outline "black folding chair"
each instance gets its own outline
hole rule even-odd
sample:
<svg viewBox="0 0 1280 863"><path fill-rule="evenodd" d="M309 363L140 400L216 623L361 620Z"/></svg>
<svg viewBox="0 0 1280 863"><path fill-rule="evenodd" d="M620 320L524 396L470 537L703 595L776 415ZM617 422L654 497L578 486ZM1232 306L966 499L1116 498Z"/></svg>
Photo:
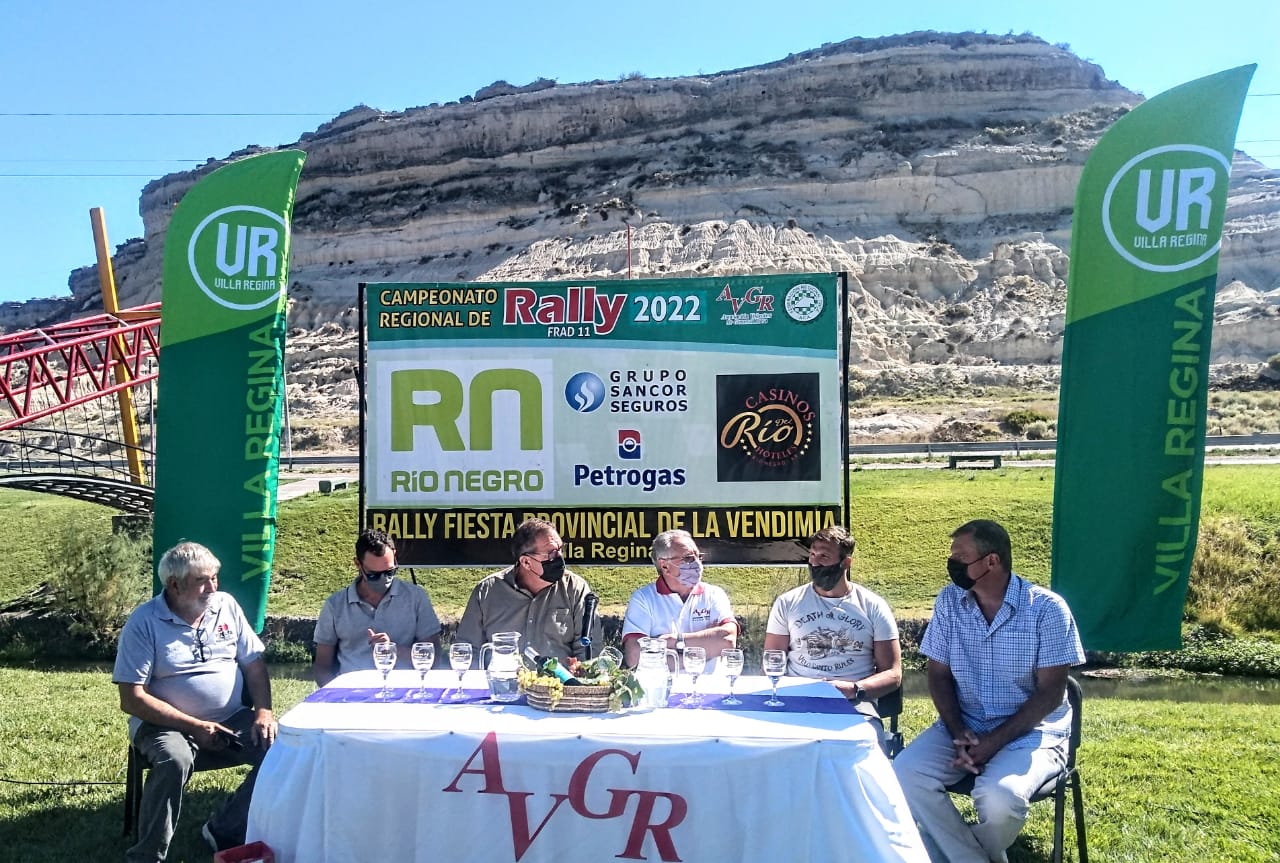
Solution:
<svg viewBox="0 0 1280 863"><path fill-rule="evenodd" d="M893 690L880 696L876 702L876 707L884 726L884 741L886 753L891 760L904 749L904 737L899 727L899 718L903 709L903 691L901 685Z"/></svg>
<svg viewBox="0 0 1280 863"><path fill-rule="evenodd" d="M1066 765L1058 775L1047 780L1031 797L1031 802L1053 799L1055 803L1054 844L1052 863L1063 863L1064 827L1067 789L1072 792L1078 858L1080 863L1088 863L1086 835L1083 806L1081 781L1075 760L1081 737L1082 705L1082 690L1075 677L1067 676L1067 695L1072 711L1072 719ZM972 793L975 776L969 775L947 787L947 791L968 796Z"/></svg>

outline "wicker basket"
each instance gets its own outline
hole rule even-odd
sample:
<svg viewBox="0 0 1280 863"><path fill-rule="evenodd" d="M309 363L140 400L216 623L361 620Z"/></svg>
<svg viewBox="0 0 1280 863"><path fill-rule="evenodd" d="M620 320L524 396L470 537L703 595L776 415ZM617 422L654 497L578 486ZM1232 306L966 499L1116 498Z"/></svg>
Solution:
<svg viewBox="0 0 1280 863"><path fill-rule="evenodd" d="M563 688L563 694L559 701L554 703L548 685L535 683L525 688L528 705L536 709L551 712L582 712L591 713L608 712L609 706L610 687L599 685L567 686Z"/></svg>

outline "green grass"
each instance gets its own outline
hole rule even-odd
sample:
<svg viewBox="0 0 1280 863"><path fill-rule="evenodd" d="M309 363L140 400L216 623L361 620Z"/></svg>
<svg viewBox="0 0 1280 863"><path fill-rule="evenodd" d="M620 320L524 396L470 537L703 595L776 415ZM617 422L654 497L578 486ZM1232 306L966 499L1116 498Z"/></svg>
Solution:
<svg viewBox="0 0 1280 863"><path fill-rule="evenodd" d="M79 521L99 525L104 535L110 531L112 509L43 493L2 489L0 493L0 547L5 550L0 556L0 604L29 592L46 580L46 548L60 536L68 522Z"/></svg>
<svg viewBox="0 0 1280 863"><path fill-rule="evenodd" d="M1280 858L1280 706L1086 697L1081 763L1091 859L1124 863L1260 863ZM116 783L88 785L30 785L0 780L0 843L4 859L43 863L120 859L126 844L120 837L125 753L125 718L119 711L107 666L32 667L0 664L0 691L4 691L4 721L0 725L0 779L22 782ZM169 860L205 863L211 858L198 833L199 825L237 783L243 771L229 770L195 775ZM1035 804L1026 829L1010 852L1011 863L1046 863L1052 844L1052 803ZM272 668L276 706L281 714L312 690L294 669ZM925 696L907 697L902 722L908 740L931 722L934 714ZM1074 842L1068 838L1068 859L1074 860Z"/></svg>
<svg viewBox="0 0 1280 863"><path fill-rule="evenodd" d="M1050 568L1050 538L1054 469L1008 467L994 471L899 470L855 470L850 476L852 530L859 543L854 560L854 578L885 596L899 618L927 617L937 591L947 583L944 566L951 530L970 518L993 518L1004 524L1013 536L1015 569L1032 580L1048 584ZM272 615L315 617L326 596L350 581L359 496L353 488L326 495L314 494L281 503L279 510L280 529L269 608ZM11 551L0 560L0 601L19 596L43 580L43 547L60 523L73 519L98 519L107 531L110 512L104 508L34 493L0 491L0 542ZM1261 548L1280 544L1280 465L1207 466L1202 507L1204 520L1229 518L1243 525ZM727 589L739 614L764 613L777 594L804 577L799 559L795 566L713 567L708 578ZM457 619L475 582L491 570L472 568L419 569L418 577L443 617ZM632 590L654 577L650 567L584 567L579 571L592 583L605 613L621 613Z"/></svg>

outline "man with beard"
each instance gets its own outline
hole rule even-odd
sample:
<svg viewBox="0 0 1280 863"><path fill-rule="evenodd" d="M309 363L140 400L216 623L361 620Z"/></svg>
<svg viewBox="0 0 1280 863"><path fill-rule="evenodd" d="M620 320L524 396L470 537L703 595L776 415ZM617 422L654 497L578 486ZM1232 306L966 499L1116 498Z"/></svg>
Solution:
<svg viewBox="0 0 1280 863"><path fill-rule="evenodd" d="M702 556L690 533L684 530L669 530L656 536L651 547L651 558L657 571L657 580L632 592L626 611L623 626L624 663L634 668L639 660L641 636L665 637L667 648L681 654L686 647L695 646L705 648L707 674L711 673L722 650L735 647L739 629L725 590L704 581Z"/></svg>
<svg viewBox="0 0 1280 863"><path fill-rule="evenodd" d="M356 577L353 583L329 596L317 620L313 638L316 648L313 666L313 678L322 687L340 673L374 668L372 648L375 643L390 641L397 645L397 663L408 667L413 642L431 642L438 647L441 625L426 591L418 585L398 579L395 542L383 531L367 529L359 534L355 546Z"/></svg>
<svg viewBox="0 0 1280 863"><path fill-rule="evenodd" d="M499 632L521 632L521 651L531 646L538 655L555 658L564 663L574 655L587 626L593 643L601 644L599 619L583 622L585 601L592 589L584 579L566 569L562 555L563 543L554 526L543 519L528 519L517 528L512 538L513 566L484 578L473 589L455 634L455 640L468 642L477 648Z"/></svg>
<svg viewBox="0 0 1280 863"><path fill-rule="evenodd" d="M142 792L137 843L126 851L127 861L164 861L180 814L185 787L195 768L206 769L247 764L253 767L236 791L201 829L205 838L217 851L243 844L251 795L262 757L277 735L277 727L272 708L271 686L263 657L263 646L232 596L218 591L219 561L205 546L185 541L165 552L157 566L163 592L136 608L122 629L112 678L119 690L121 709L130 715L131 741L151 768ZM242 695L246 688L253 706L246 708Z"/></svg>
<svg viewBox="0 0 1280 863"><path fill-rule="evenodd" d="M858 711L879 723L874 699L901 686L902 672L897 623L886 600L848 579L856 540L841 526L829 526L810 536L808 562L810 583L785 592L774 601L767 625L764 648L789 651L788 674L827 680L834 684L855 706Z"/></svg>
<svg viewBox="0 0 1280 863"><path fill-rule="evenodd" d="M920 648L928 659L927 682L939 719L912 741L893 763L909 805L934 860L967 863L1002 861L1025 821L1031 796L1065 764L1072 717L1066 694L1067 669L1086 660L1073 616L1063 598L1012 573L1010 537L1005 529L994 521L974 520L954 531L946 567L952 583L940 591ZM979 820L971 826L964 820L945 788L969 773L975 775L972 798Z"/></svg>

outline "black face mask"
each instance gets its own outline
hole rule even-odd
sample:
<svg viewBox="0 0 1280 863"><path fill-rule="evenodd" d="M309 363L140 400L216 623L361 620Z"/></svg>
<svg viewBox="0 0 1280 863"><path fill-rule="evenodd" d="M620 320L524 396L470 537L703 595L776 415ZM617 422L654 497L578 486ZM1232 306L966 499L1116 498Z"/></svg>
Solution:
<svg viewBox="0 0 1280 863"><path fill-rule="evenodd" d="M556 582L562 579L565 571L565 562L563 556L558 556L549 560L541 562L542 568L541 578L547 582Z"/></svg>
<svg viewBox="0 0 1280 863"><path fill-rule="evenodd" d="M953 559L948 559L946 564L949 577L954 584L963 590L969 590L976 584L976 580L968 575L968 568L983 558L979 557L967 563Z"/></svg>
<svg viewBox="0 0 1280 863"><path fill-rule="evenodd" d="M817 566L809 564L809 574L815 587L824 591L831 591L844 577L844 567L839 564L823 566Z"/></svg>

